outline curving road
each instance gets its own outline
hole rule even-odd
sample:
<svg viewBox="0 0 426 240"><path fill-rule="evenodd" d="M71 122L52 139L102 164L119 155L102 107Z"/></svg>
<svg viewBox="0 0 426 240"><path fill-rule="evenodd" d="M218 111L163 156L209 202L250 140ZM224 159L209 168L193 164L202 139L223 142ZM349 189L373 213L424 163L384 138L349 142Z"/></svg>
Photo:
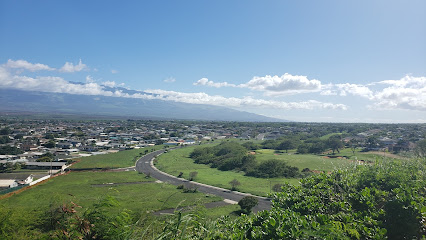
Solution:
<svg viewBox="0 0 426 240"><path fill-rule="evenodd" d="M195 185L198 191L219 196L225 199L237 202L241 199L246 196L253 196L258 198L259 202L257 206L253 208L253 212L257 212L263 210L269 210L271 207L271 201L267 198L256 196L249 194L237 192L204 184L186 180L186 179L179 178L160 171L153 165L153 161L155 157L165 152L165 150L157 150L159 151L152 152L140 158L136 163L136 171L141 172L159 180L165 182L175 185Z"/></svg>

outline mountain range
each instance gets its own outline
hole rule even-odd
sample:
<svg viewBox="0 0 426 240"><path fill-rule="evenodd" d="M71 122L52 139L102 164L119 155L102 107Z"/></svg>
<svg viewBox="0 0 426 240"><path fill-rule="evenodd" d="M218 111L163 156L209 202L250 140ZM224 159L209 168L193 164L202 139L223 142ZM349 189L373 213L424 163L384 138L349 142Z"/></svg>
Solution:
<svg viewBox="0 0 426 240"><path fill-rule="evenodd" d="M84 115L96 116L156 119L206 120L219 121L235 121L258 122L279 122L284 120L272 118L260 115L217 106L184 103L169 101L128 98L93 95L82 95L59 93L26 91L11 89L0 89L0 111L4 113L6 112L34 114L61 114ZM126 92L130 94L136 91L120 88L109 88L110 91L118 90ZM147 94L143 92L138 91L136 92Z"/></svg>

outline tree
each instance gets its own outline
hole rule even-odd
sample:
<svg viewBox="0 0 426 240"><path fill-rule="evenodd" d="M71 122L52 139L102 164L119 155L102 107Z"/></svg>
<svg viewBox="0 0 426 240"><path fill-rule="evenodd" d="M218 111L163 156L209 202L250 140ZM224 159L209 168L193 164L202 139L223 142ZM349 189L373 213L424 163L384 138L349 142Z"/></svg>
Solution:
<svg viewBox="0 0 426 240"><path fill-rule="evenodd" d="M10 136L0 136L0 144L3 144L11 142L10 138L8 137Z"/></svg>
<svg viewBox="0 0 426 240"><path fill-rule="evenodd" d="M297 149L297 153L302 154L307 154L309 151L309 146L310 145L306 144L302 143L304 144L299 145Z"/></svg>
<svg viewBox="0 0 426 240"><path fill-rule="evenodd" d="M258 203L258 199L255 197L251 196L247 196L243 198L238 202L238 204L241 208L241 209L244 213L249 214L251 212L252 208L256 206Z"/></svg>
<svg viewBox="0 0 426 240"><path fill-rule="evenodd" d="M57 145L56 144L53 140L49 140L48 142L43 145L47 148L53 148Z"/></svg>
<svg viewBox="0 0 426 240"><path fill-rule="evenodd" d="M250 142L243 143L242 146L244 146L244 147L248 149L246 150L256 150L260 148L260 145L258 144L252 143L254 142L248 141Z"/></svg>
<svg viewBox="0 0 426 240"><path fill-rule="evenodd" d="M189 175L189 181L193 181L198 174L198 172L194 171L195 172L190 172Z"/></svg>
<svg viewBox="0 0 426 240"><path fill-rule="evenodd" d="M13 146L6 145L4 146L0 146L0 155L15 155L23 153L24 152L20 149Z"/></svg>
<svg viewBox="0 0 426 240"><path fill-rule="evenodd" d="M231 189L232 191L236 191L238 186L242 185L241 184L237 179L234 179L228 183L231 185Z"/></svg>
<svg viewBox="0 0 426 240"><path fill-rule="evenodd" d="M352 150L353 154L355 154L355 151L359 144L357 140L353 138L349 141L349 142L351 150Z"/></svg>
<svg viewBox="0 0 426 240"><path fill-rule="evenodd" d="M261 178L265 178L286 177L296 177L300 175L299 172L299 168L295 167L288 166L286 162L275 159L271 159L261 163L250 172L246 173L248 175Z"/></svg>
<svg viewBox="0 0 426 240"><path fill-rule="evenodd" d="M0 129L0 135L7 135L11 133L11 130L7 127Z"/></svg>
<svg viewBox="0 0 426 240"><path fill-rule="evenodd" d="M426 139L422 140L418 142L417 142L416 146L414 150L415 155L420 158L426 158Z"/></svg>
<svg viewBox="0 0 426 240"><path fill-rule="evenodd" d="M288 150L296 148L299 144L300 141L297 139L285 139L284 141L280 142L280 143L276 149L277 150L286 150L286 153L288 153Z"/></svg>
<svg viewBox="0 0 426 240"><path fill-rule="evenodd" d="M334 155L336 150L338 152L340 153L340 150L339 149L343 147L343 143L342 142L339 138L335 137L330 137L327 142L328 146L332 149Z"/></svg>
<svg viewBox="0 0 426 240"><path fill-rule="evenodd" d="M276 184L272 187L272 190L275 192L282 192L282 187L285 185L281 184L278 183Z"/></svg>

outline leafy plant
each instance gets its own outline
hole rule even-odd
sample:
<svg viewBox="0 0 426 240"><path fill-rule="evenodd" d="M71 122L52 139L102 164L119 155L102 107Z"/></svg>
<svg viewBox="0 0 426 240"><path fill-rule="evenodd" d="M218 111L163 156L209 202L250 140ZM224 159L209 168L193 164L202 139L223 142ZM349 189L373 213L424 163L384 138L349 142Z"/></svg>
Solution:
<svg viewBox="0 0 426 240"><path fill-rule="evenodd" d="M238 202L238 204L241 208L242 211L247 214L251 212L252 208L256 206L258 203L258 199L255 197L251 196L247 196L243 198Z"/></svg>

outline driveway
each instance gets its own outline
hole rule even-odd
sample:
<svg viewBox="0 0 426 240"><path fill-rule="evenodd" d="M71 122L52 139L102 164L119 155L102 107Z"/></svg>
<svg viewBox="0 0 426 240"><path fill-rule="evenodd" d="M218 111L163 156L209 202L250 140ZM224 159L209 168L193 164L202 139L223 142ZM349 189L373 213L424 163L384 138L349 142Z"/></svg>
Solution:
<svg viewBox="0 0 426 240"><path fill-rule="evenodd" d="M190 185L197 188L201 192L216 195L221 197L227 199L237 202L241 199L246 196L253 196L257 198L259 202L257 206L253 208L253 212L256 212L264 210L269 210L271 207L271 201L267 198L239 192L229 190L191 181L173 176L166 173L160 171L153 165L153 161L156 156L165 152L165 150L157 150L159 151L152 152L142 157L137 161L136 166L136 170L159 180L165 182L175 185Z"/></svg>

